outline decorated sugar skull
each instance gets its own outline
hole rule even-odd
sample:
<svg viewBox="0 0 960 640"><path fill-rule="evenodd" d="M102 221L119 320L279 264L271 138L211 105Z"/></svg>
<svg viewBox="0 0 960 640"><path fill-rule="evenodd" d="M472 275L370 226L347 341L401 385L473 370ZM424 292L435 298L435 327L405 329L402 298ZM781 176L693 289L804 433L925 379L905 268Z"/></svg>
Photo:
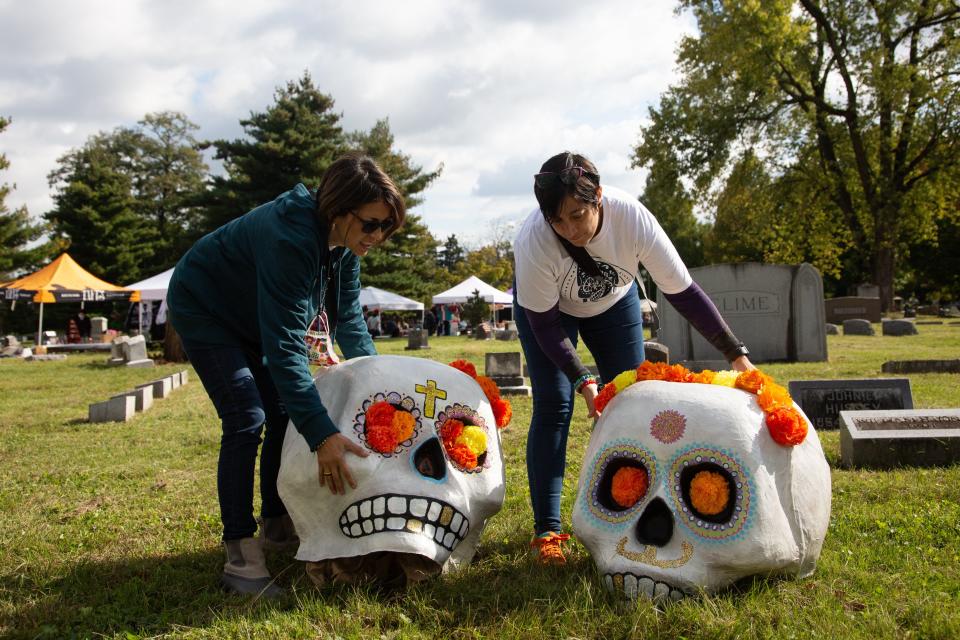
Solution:
<svg viewBox="0 0 960 640"><path fill-rule="evenodd" d="M284 442L278 488L301 540L296 558L314 563L334 559L354 559L387 552L415 558L437 571L447 563L466 562L473 556L485 523L502 505L505 489L499 434L490 401L478 381L448 365L418 358L395 356L374 356L351 360L317 374L316 385L333 421L345 435L370 453L366 458L346 453L347 462L358 487L338 496L319 486L317 458L291 423L288 427Z"/></svg>
<svg viewBox="0 0 960 640"><path fill-rule="evenodd" d="M574 531L591 552L606 588L629 597L645 596L662 601L676 600L703 591L712 592L748 575L778 573L803 577L813 572L827 530L831 501L829 469L815 432L782 387L757 372L747 390L732 387L738 374L721 371L713 384L679 368L661 366L661 375L642 375L647 363L638 372L629 372L601 392L603 412L592 435L582 469L573 516Z"/></svg>

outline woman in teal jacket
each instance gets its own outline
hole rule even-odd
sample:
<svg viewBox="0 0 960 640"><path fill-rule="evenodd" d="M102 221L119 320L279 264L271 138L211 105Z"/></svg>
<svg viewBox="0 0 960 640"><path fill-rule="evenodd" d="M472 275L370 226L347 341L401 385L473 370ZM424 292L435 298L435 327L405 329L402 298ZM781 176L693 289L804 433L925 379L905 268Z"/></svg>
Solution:
<svg viewBox="0 0 960 640"><path fill-rule="evenodd" d="M168 289L169 317L222 422L217 482L227 560L222 579L227 589L245 593L279 594L265 566L262 548L295 545L296 535L276 488L284 433L289 419L317 454L319 483L335 493L345 493L347 484L356 487L344 459L347 452L363 457L367 453L339 433L313 384L305 340L307 329L321 312L328 318L329 329L347 358L376 354L359 305L359 258L398 229L406 219L403 198L390 178L368 157L353 153L337 160L327 169L315 194L302 184L201 238L177 264ZM254 469L263 431L260 475L263 529L259 539L253 512Z"/></svg>

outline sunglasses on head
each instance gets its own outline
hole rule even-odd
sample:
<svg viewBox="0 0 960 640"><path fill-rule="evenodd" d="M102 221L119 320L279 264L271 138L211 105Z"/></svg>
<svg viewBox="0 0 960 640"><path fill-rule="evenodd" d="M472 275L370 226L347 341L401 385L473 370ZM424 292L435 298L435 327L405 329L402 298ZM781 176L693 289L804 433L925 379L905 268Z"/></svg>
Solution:
<svg viewBox="0 0 960 640"><path fill-rule="evenodd" d="M371 234L379 229L384 234L390 231L394 224L393 218L387 218L383 220L365 220L359 217L355 211L348 212L355 217L361 224L361 231L366 234Z"/></svg>
<svg viewBox="0 0 960 640"><path fill-rule="evenodd" d="M585 175L598 181L600 177L580 166L570 166L558 172L542 172L534 175L535 185L541 188L546 188L557 181L564 185L575 185L581 176Z"/></svg>

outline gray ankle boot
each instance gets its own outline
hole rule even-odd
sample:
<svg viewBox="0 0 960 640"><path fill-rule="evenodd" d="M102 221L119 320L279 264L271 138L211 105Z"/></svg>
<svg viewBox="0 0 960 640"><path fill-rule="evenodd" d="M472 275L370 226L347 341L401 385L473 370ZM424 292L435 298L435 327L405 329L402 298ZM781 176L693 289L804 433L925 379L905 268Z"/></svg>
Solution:
<svg viewBox="0 0 960 640"><path fill-rule="evenodd" d="M283 594L283 590L273 582L266 567L263 551L259 539L251 537L238 540L225 541L226 561L223 572L222 582L225 588L230 591L243 594L258 594L270 598L277 597Z"/></svg>
<svg viewBox="0 0 960 640"><path fill-rule="evenodd" d="M296 550L299 545L299 539L294 527L293 521L287 513L282 516L262 519L261 528L261 538L263 548L269 550Z"/></svg>

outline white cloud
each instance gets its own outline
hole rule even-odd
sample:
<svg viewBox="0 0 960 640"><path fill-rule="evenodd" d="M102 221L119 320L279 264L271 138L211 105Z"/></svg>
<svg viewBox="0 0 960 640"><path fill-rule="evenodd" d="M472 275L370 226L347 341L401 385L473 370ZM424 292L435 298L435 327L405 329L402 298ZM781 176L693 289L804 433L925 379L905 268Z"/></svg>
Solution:
<svg viewBox="0 0 960 640"><path fill-rule="evenodd" d="M561 0L478 0L453 3L443 0L320 2L290 0L262 3L207 0L65 2L0 0L4 37L0 42L0 112L14 121L0 139L0 150L12 164L0 181L18 184L7 205L26 204L36 216L51 206L46 176L56 166L56 158L97 132L134 123L148 113L172 108L184 112L200 126L199 138L241 137L239 120L270 105L276 87L309 71L317 85L335 98L346 129L368 129L378 118L389 117L399 148L428 170L443 162L444 174L427 192L417 211L435 234L482 241L493 219L520 219L533 205L530 176L548 156L566 148L588 154L599 167L604 181L640 193L644 176L630 167L630 155L648 108L673 79L675 48L682 34L691 30L689 19L674 16L672 0L611 0L599 3Z"/></svg>

